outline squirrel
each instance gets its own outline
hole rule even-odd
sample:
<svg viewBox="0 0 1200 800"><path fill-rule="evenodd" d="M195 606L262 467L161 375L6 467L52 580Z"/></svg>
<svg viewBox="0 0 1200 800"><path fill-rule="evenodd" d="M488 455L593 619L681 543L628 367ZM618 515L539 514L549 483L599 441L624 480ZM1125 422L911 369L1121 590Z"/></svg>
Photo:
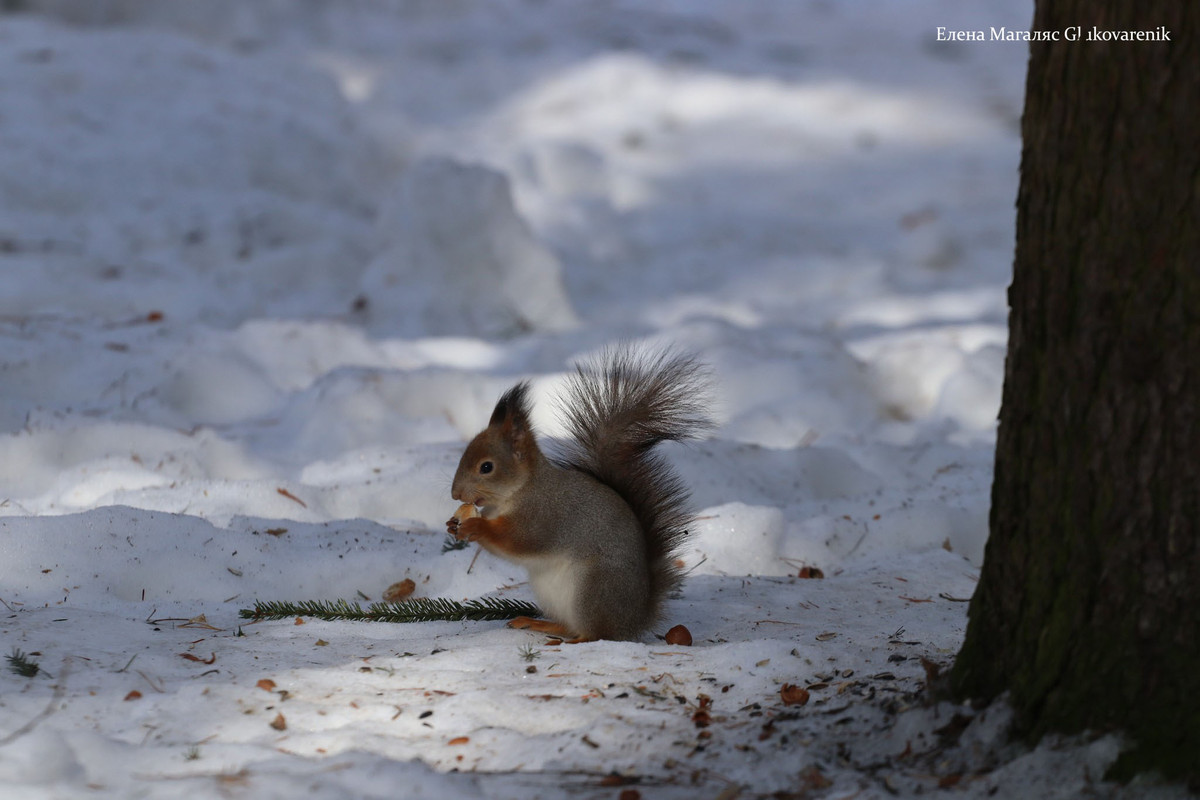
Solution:
<svg viewBox="0 0 1200 800"><path fill-rule="evenodd" d="M452 483L451 496L463 504L447 524L448 532L459 540L475 541L492 553L526 567L537 603L549 620L518 617L508 625L542 632L574 643L606 639L635 639L659 619L664 599L683 582L676 558L692 518L685 507L690 493L670 464L653 448L660 442L694 438L714 425L708 413L708 371L689 356L670 351L639 353L627 346L607 351L596 361L579 365L569 378L561 408L571 437L557 457L544 456L530 421L529 382L517 383L498 400L487 427L466 446Z"/></svg>

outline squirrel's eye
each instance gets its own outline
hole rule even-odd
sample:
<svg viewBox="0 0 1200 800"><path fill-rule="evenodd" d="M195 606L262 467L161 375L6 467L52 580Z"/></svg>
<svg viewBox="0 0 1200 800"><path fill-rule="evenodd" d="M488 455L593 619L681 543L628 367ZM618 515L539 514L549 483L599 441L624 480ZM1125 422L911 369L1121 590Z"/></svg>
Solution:
<svg viewBox="0 0 1200 800"><path fill-rule="evenodd" d="M493 462L489 461L485 461L480 464L479 469L480 474L487 474L491 473L494 467Z"/></svg>

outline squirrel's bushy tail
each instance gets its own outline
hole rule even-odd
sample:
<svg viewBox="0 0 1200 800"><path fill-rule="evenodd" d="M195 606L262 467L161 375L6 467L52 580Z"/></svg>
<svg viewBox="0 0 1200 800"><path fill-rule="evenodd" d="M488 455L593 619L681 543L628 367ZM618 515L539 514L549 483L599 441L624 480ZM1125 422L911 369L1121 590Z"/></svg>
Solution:
<svg viewBox="0 0 1200 800"><path fill-rule="evenodd" d="M708 412L710 390L707 370L691 357L669 350L647 353L625 346L606 351L594 362L580 365L570 380L561 407L573 440L565 445L563 465L584 471L615 490L630 506L644 530L655 616L663 599L681 583L682 575L675 562L678 550L687 535L691 516L685 507L690 493L676 472L654 448L661 441L690 439L714 426Z"/></svg>

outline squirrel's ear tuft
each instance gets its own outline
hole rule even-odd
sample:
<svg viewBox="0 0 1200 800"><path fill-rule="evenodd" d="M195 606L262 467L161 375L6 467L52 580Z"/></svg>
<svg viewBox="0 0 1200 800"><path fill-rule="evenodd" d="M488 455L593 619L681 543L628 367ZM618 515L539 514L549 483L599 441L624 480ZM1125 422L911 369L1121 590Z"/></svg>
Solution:
<svg viewBox="0 0 1200 800"><path fill-rule="evenodd" d="M529 383L525 381L514 386L501 396L496 405L488 425L501 425L508 419L515 417L523 418L527 422L529 417L528 398Z"/></svg>
<svg viewBox="0 0 1200 800"><path fill-rule="evenodd" d="M498 427L502 430L516 457L520 458L531 449L536 449L530 416L528 392L531 385L527 381L516 384L498 400L489 423L489 427Z"/></svg>

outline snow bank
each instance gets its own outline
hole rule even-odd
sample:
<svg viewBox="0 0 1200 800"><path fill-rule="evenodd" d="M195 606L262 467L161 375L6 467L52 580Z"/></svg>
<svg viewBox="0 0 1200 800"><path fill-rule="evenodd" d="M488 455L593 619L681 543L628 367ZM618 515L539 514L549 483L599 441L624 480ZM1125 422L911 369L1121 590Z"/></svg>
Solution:
<svg viewBox="0 0 1200 800"><path fill-rule="evenodd" d="M0 313L12 317L30 313L97 314L108 318L139 317L154 311L179 319L199 318L222 324L267 312L327 312L331 295L348 307L354 292L354 271L337 268L337 262L360 262L376 190L398 170L378 145L362 134L331 80L318 72L267 59L239 57L172 36L115 29L79 34L27 18L7 16L0 51L7 79L0 87L0 104L5 107L5 142L0 161L0 237L5 243L5 272L17 279L17 290L0 294Z"/></svg>
<svg viewBox="0 0 1200 800"><path fill-rule="evenodd" d="M535 329L555 330L571 327L577 322L561 283L559 261L537 241L515 210L507 178L497 171L441 159L425 159L409 167L383 207L377 226L378 253L367 267L362 284L367 301L366 317L372 331L410 335L459 334L505 337Z"/></svg>

